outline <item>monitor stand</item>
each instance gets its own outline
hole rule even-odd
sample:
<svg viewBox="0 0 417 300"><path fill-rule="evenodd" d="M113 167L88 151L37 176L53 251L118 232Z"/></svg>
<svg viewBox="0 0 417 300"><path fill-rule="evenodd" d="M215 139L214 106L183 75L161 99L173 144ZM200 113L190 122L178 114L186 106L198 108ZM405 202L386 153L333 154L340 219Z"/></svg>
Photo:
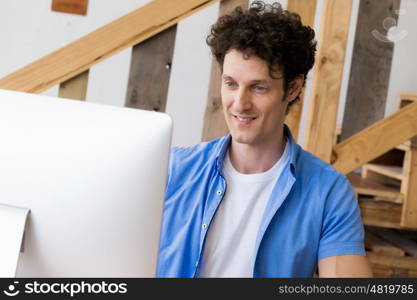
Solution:
<svg viewBox="0 0 417 300"><path fill-rule="evenodd" d="M27 217L30 209L16 207L0 204L0 239L1 243L0 252L0 278L5 277L15 277L20 251L22 247L23 236Z"/></svg>

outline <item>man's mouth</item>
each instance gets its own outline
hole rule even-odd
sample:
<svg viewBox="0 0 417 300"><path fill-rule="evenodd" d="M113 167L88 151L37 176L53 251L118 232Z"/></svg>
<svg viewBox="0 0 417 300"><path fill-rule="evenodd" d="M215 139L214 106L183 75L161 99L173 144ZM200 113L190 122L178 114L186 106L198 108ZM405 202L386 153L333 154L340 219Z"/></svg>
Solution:
<svg viewBox="0 0 417 300"><path fill-rule="evenodd" d="M253 122L256 118L257 117L243 117L235 115L233 115L234 119L236 120L239 125L248 125Z"/></svg>

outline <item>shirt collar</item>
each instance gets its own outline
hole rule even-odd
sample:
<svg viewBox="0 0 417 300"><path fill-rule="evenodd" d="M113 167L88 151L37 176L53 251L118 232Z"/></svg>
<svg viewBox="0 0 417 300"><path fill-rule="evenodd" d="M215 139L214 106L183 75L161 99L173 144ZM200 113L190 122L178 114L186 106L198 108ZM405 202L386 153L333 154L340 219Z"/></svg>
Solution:
<svg viewBox="0 0 417 300"><path fill-rule="evenodd" d="M284 136L287 137L289 145L289 159L292 173L296 173L294 171L296 163L297 153L298 153L297 148L297 146L293 138L290 130L286 124L284 124ZM223 174L223 162L231 141L231 135L229 134L220 139L219 150L217 153L216 162L217 160L217 168L222 176Z"/></svg>

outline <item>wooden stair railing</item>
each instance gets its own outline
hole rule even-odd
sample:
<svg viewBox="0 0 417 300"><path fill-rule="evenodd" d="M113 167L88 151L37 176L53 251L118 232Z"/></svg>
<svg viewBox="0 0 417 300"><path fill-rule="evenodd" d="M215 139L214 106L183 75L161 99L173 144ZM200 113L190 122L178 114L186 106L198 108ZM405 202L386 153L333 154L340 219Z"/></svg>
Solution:
<svg viewBox="0 0 417 300"><path fill-rule="evenodd" d="M417 189L415 188L417 180L417 145L414 137L398 145L367 163L361 166L361 175L353 173L348 174L348 177L358 195L359 201L362 208L362 212L363 220L365 225L373 225L383 227L404 229L403 228L417 229ZM403 92L399 94L399 102L398 109L408 106L413 103L417 103L417 94ZM378 210L379 214L375 214ZM390 202L395 204L386 203Z"/></svg>
<svg viewBox="0 0 417 300"><path fill-rule="evenodd" d="M338 144L334 147L332 165L342 173L347 174L383 154L393 148L417 135L417 102L405 106L392 115L382 120L377 122L349 138Z"/></svg>
<svg viewBox="0 0 417 300"><path fill-rule="evenodd" d="M40 59L5 77L0 79L0 88L5 89L33 93L39 93L53 86L64 82L88 70L92 66L127 48L135 45L178 23L179 21L220 0L153 0L147 4L98 29L62 48Z"/></svg>
<svg viewBox="0 0 417 300"><path fill-rule="evenodd" d="M417 101L404 107L392 115L372 125L338 144L334 147L333 156L334 157L333 166L341 172L347 174L394 148L398 145L412 138L417 135ZM364 220L377 220L375 224L365 221L370 225L395 228L417 228L417 185L411 183L406 190L401 191L405 194L405 200L403 204L389 203L388 202L379 204L374 202L366 201L360 202L362 210L362 216ZM408 165L412 166L407 172L408 182L417 182L417 158L413 156L408 158L409 160Z"/></svg>

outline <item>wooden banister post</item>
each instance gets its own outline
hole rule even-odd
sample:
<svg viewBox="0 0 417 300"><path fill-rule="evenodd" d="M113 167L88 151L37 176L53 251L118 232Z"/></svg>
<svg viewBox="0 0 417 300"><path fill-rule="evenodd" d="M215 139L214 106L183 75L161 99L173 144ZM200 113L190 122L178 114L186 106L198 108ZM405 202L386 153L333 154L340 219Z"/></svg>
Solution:
<svg viewBox="0 0 417 300"><path fill-rule="evenodd" d="M404 172L404 176L405 178L403 183L401 186L401 192L405 194L401 218L401 226L412 228L417 228L417 147L411 144L410 149L405 155L405 161L404 165L408 167Z"/></svg>
<svg viewBox="0 0 417 300"><path fill-rule="evenodd" d="M62 98L65 98L77 100L85 100L86 98L87 88L88 84L89 70L86 71L60 84L59 88L59 92L58 96Z"/></svg>
<svg viewBox="0 0 417 300"><path fill-rule="evenodd" d="M315 14L316 12L317 0L288 0L287 9L288 11L296 13L300 15L303 25L312 27L313 29L314 25ZM290 129L295 140L297 140L303 107L304 89L300 96L300 100L296 103L292 105L285 119L285 123Z"/></svg>
<svg viewBox="0 0 417 300"><path fill-rule="evenodd" d="M307 128L306 149L325 161L330 162L331 160L334 136L336 128L336 122L343 71L352 4L352 0L328 0L324 2L324 9L320 26L321 28L320 38L318 44L318 54L314 70L312 99L310 108Z"/></svg>
<svg viewBox="0 0 417 300"><path fill-rule="evenodd" d="M149 39L133 47L132 52L131 64L125 104L128 107L164 112L166 107L168 90L174 49L175 43L177 26L175 25L161 32Z"/></svg>

